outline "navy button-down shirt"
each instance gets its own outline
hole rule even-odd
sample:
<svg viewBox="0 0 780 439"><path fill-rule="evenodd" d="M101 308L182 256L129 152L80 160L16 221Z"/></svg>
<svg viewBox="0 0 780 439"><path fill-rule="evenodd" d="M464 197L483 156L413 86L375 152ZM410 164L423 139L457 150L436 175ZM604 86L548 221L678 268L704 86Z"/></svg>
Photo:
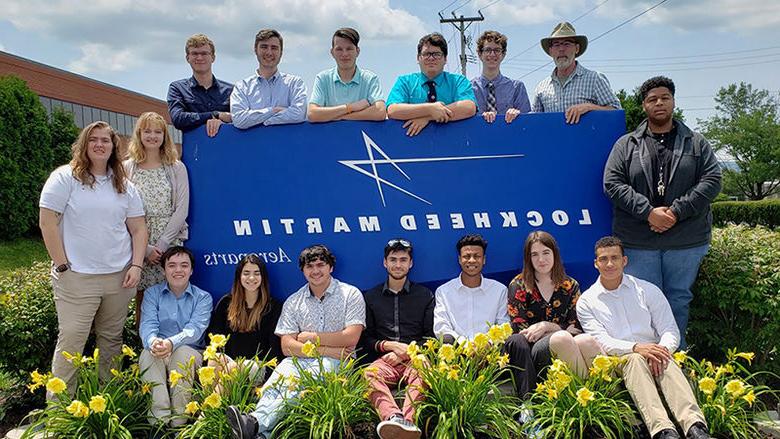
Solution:
<svg viewBox="0 0 780 439"><path fill-rule="evenodd" d="M173 81L169 87L167 98L169 113L174 126L181 130L189 130L205 124L212 116L213 111L230 112L230 98L233 88L233 84L212 77L212 86L207 89L200 85L194 77Z"/></svg>

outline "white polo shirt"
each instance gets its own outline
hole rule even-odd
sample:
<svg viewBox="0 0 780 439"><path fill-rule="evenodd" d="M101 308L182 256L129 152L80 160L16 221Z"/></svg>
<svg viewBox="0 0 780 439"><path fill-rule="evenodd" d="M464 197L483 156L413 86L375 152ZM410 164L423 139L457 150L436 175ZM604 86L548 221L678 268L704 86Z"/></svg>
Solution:
<svg viewBox="0 0 780 439"><path fill-rule="evenodd" d="M126 191L122 194L117 193L113 186L111 170L106 176L97 176L93 188L79 182L73 175L70 165L60 167L51 173L42 190L39 206L62 214L59 226L67 258L74 272L89 274L102 274L119 272L129 264L132 257L131 237L125 223L127 218L144 217L144 212L142 199L134 186L128 179L125 183Z"/></svg>
<svg viewBox="0 0 780 439"><path fill-rule="evenodd" d="M463 285L460 275L440 286L435 293L434 324L433 329L436 336L441 337L446 334L453 336L456 340L471 339L478 333L486 333L491 325L509 322L507 290L506 286L494 280L482 277L479 287L471 288Z"/></svg>

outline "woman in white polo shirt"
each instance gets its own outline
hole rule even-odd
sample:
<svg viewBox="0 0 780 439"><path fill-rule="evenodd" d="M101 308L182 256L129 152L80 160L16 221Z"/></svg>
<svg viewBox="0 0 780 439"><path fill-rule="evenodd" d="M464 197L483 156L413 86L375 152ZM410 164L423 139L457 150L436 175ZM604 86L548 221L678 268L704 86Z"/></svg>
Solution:
<svg viewBox="0 0 780 439"><path fill-rule="evenodd" d="M44 185L40 200L40 226L47 251L53 262L51 273L59 332L52 367L52 373L66 381L70 393L76 392L75 368L63 357L62 352L82 353L93 322L97 338L97 345L100 350L100 373L103 378L109 377L111 359L121 351L123 328L130 302L140 277L147 241L147 235L142 201L134 186L126 178L117 150L120 140L117 134L106 122L98 121L85 127L73 145L71 162L54 170Z"/></svg>

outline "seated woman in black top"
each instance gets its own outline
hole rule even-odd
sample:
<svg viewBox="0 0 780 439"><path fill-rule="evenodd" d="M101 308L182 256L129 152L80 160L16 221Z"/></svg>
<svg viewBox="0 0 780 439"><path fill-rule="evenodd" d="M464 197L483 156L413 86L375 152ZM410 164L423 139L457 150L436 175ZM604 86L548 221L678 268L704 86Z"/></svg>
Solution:
<svg viewBox="0 0 780 439"><path fill-rule="evenodd" d="M238 362L257 371L260 365L250 360L254 357L269 360L274 357L280 360L284 358L281 351L280 338L274 333L282 308L281 303L270 296L268 276L265 264L256 254L250 254L241 259L237 266L231 292L220 299L214 310L207 334L230 335L224 350L225 355L219 355L216 360L209 360L209 365L228 372L238 366ZM258 379L262 379L262 375L258 374Z"/></svg>

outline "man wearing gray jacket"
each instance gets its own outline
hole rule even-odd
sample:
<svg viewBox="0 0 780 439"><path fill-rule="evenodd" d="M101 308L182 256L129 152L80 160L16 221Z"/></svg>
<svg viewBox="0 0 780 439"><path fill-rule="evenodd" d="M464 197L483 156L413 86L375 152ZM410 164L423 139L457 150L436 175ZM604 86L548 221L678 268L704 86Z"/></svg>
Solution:
<svg viewBox="0 0 780 439"><path fill-rule="evenodd" d="M693 296L690 290L697 276L699 265L709 249L712 220L710 205L721 189L721 171L712 148L701 134L693 131L682 122L673 119L675 86L671 79L664 77L653 77L640 86L643 109L648 117L636 130L621 137L614 145L604 171L604 191L613 203L613 234L623 241L629 262L626 273L653 283L662 290L669 302L681 336L680 349L686 349L685 332L687 327L689 304Z"/></svg>

